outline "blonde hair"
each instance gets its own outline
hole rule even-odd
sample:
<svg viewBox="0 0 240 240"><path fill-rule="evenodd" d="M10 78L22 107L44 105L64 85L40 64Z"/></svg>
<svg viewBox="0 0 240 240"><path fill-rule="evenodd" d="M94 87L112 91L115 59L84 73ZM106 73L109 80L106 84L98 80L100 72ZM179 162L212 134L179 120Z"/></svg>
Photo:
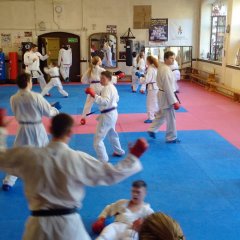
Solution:
<svg viewBox="0 0 240 240"><path fill-rule="evenodd" d="M152 65L154 65L157 69L159 65L158 63L158 60L152 56L148 56L147 59L148 62Z"/></svg>
<svg viewBox="0 0 240 240"><path fill-rule="evenodd" d="M185 240L182 230L179 224L174 220L170 217L162 213L154 213L147 217L143 223L139 233L139 240Z"/></svg>
<svg viewBox="0 0 240 240"><path fill-rule="evenodd" d="M96 66L101 59L99 56L94 56L91 61L91 63L87 73L87 76L90 78L93 71L94 67L96 67Z"/></svg>

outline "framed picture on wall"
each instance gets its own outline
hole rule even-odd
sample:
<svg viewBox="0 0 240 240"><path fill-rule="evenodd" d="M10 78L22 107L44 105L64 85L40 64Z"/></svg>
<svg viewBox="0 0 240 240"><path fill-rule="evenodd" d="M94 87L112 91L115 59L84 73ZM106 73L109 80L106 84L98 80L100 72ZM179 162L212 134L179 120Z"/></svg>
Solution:
<svg viewBox="0 0 240 240"><path fill-rule="evenodd" d="M149 41L153 42L168 41L168 19L166 18L159 18L157 19L151 19L151 21L149 31Z"/></svg>

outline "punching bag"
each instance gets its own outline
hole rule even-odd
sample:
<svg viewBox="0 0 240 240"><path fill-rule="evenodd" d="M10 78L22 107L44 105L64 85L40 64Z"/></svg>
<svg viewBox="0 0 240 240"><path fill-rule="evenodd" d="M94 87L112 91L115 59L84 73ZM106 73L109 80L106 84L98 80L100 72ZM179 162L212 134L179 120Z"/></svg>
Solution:
<svg viewBox="0 0 240 240"><path fill-rule="evenodd" d="M16 52L9 52L9 78L11 82L13 80L14 82L17 78L18 72L18 53Z"/></svg>
<svg viewBox="0 0 240 240"><path fill-rule="evenodd" d="M131 40L127 40L126 43L126 47L125 45L126 51L126 66L132 66L132 62L133 58L132 56L133 42Z"/></svg>
<svg viewBox="0 0 240 240"><path fill-rule="evenodd" d="M6 77L5 61L5 56L3 52L0 52L0 83L5 81Z"/></svg>

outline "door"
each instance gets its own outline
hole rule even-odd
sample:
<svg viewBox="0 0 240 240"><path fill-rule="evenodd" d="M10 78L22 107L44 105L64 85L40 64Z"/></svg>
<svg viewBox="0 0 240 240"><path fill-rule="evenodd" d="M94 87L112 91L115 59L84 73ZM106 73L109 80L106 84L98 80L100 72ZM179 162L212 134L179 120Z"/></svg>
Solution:
<svg viewBox="0 0 240 240"><path fill-rule="evenodd" d="M47 58L47 63L49 66L50 62L58 62L58 57L60 46L60 38L45 38L46 46L46 53L49 53L50 51L50 55L48 59Z"/></svg>
<svg viewBox="0 0 240 240"><path fill-rule="evenodd" d="M51 55L48 61L41 62L41 66L42 68L47 65L50 61L57 61L58 59L58 55L59 51L63 44L64 45L68 45L71 47L72 51L72 65L70 71L70 81L80 81L80 37L77 35L69 33L59 32L53 32L51 33L43 34L38 37L38 42L39 50L42 54L46 54L49 50L51 53Z"/></svg>

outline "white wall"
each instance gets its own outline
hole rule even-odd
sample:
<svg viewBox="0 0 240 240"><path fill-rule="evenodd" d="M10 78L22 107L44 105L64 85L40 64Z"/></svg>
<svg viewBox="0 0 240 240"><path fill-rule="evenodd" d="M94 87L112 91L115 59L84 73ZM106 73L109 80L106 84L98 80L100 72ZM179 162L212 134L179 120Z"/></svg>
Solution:
<svg viewBox="0 0 240 240"><path fill-rule="evenodd" d="M0 33L11 33L13 43L10 47L2 46L5 52L14 51L18 51L18 43L16 39L30 40L37 41L37 36L46 32L61 31L74 33L80 36L81 40L81 59L84 60L88 59L88 38L90 34L97 32L105 32L107 24L116 25L118 38L130 27L133 33L139 41L145 41L146 45L149 45L148 40L148 29L138 30L133 29L133 5L152 5L152 18L169 18L178 20L187 20L191 22L193 30L188 38L190 45L193 45L193 54L196 58L198 51L198 37L200 6L201 0L138 0L62 0L58 1L44 0L0 0ZM33 39L21 37L24 31L33 31ZM56 14L52 8L57 5L61 5L63 9L62 14ZM46 27L46 31L40 31L39 26L39 22L44 22ZM176 42L170 41L165 45L173 45L186 43L180 41ZM124 45L119 43L119 51L124 50ZM0 48L2 44L0 40ZM17 37L18 34L21 38Z"/></svg>
<svg viewBox="0 0 240 240"><path fill-rule="evenodd" d="M236 54L240 46L240 0L225 0L227 7L228 12L227 15L227 23L230 27L230 33L225 33L225 43L224 45L225 55L223 56L222 65L220 66L210 63L198 61L195 64L196 67L208 69L216 69L219 78L218 81L230 87L240 90L240 67L235 69L228 67L228 65L235 65L236 58ZM201 29L199 58L201 58L201 52L204 46L207 47L206 35L209 31L206 18L206 15L209 14L209 9L207 9L207 5L206 0L202 0L201 7L201 24L200 29Z"/></svg>

